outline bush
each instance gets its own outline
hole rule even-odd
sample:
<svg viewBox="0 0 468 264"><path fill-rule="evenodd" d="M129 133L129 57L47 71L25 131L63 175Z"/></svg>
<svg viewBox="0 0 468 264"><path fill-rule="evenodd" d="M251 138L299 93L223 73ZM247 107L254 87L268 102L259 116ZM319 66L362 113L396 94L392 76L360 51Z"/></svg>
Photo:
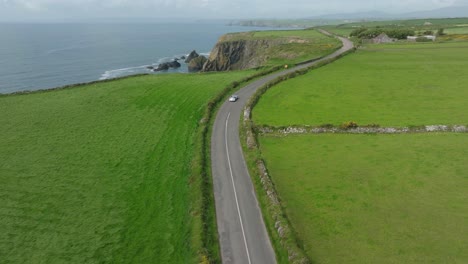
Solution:
<svg viewBox="0 0 468 264"><path fill-rule="evenodd" d="M414 30L406 29L393 29L391 30L385 30L385 32L389 37L399 39L405 39L408 37L406 36L411 36L415 35L415 34Z"/></svg>
<svg viewBox="0 0 468 264"><path fill-rule="evenodd" d="M441 36L445 35L444 30L443 28L439 28L437 32L437 36Z"/></svg>
<svg viewBox="0 0 468 264"><path fill-rule="evenodd" d="M358 128L358 124L357 123L352 121L350 121L343 123L340 127L343 129L351 129Z"/></svg>
<svg viewBox="0 0 468 264"><path fill-rule="evenodd" d="M417 39L416 37L416 42L432 42L432 40L425 37L418 37Z"/></svg>
<svg viewBox="0 0 468 264"><path fill-rule="evenodd" d="M360 28L362 29L357 29L352 32L350 36L356 36L360 38L369 39L374 38L378 36L383 33L386 33L389 37L399 39L406 39L408 35L409 36L415 35L415 31L408 29L390 29L378 28L370 29Z"/></svg>
<svg viewBox="0 0 468 264"><path fill-rule="evenodd" d="M368 30L366 29L368 28L360 28L353 30L350 34L351 37L356 37L360 35L362 33Z"/></svg>

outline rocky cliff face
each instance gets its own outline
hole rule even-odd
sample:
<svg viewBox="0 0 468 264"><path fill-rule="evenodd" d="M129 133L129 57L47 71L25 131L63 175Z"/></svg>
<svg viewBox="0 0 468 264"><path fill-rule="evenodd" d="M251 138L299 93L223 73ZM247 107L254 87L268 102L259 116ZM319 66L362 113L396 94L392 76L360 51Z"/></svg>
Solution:
<svg viewBox="0 0 468 264"><path fill-rule="evenodd" d="M235 35L225 35L220 39L211 52L208 61L204 64L203 71L219 71L236 70L252 68L260 66L268 60L268 54L267 50L272 47L278 45L289 42L288 40L282 39L239 39L239 37Z"/></svg>

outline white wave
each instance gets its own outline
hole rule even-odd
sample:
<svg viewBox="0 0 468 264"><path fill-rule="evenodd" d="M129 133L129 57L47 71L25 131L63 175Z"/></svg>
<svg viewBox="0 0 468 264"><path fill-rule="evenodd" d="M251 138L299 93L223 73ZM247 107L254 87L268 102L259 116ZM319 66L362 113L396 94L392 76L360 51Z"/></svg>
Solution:
<svg viewBox="0 0 468 264"><path fill-rule="evenodd" d="M155 67L162 63L173 61L174 59L178 59L182 57L183 56L187 57L189 54L179 54L169 57L165 57L155 60L158 62L147 65L132 67L118 69L110 70L104 72L99 79L99 80L103 80L115 78L130 75L142 73L146 73L151 72L151 70L146 68L150 66ZM210 52L201 52L203 53L198 53L209 58ZM180 72L181 72L181 69L176 70ZM184 71L184 68L182 68L182 71Z"/></svg>
<svg viewBox="0 0 468 264"><path fill-rule="evenodd" d="M152 65L142 65L144 66L131 67L118 69L105 71L98 80L103 80L110 79L133 74L142 73L149 71L147 68L149 66L154 66Z"/></svg>

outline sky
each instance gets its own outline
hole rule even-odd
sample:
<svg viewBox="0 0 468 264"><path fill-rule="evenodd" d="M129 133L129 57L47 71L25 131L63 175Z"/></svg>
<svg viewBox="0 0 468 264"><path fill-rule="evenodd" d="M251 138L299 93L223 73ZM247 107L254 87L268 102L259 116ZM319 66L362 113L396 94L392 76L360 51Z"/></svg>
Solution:
<svg viewBox="0 0 468 264"><path fill-rule="evenodd" d="M0 0L0 21L26 21L71 20L109 18L141 18L164 19L168 18L207 19L286 18L305 18L327 14L361 12L377 10L389 13L400 13L427 10L460 5L468 5L468 0Z"/></svg>

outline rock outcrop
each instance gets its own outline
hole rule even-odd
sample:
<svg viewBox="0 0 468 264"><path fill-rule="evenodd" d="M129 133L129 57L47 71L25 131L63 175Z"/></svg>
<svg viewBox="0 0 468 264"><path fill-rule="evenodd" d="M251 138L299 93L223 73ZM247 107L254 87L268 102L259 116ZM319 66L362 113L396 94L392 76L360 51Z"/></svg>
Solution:
<svg viewBox="0 0 468 264"><path fill-rule="evenodd" d="M185 60L185 63L190 63L192 59L199 57L199 55L194 49L187 57Z"/></svg>
<svg viewBox="0 0 468 264"><path fill-rule="evenodd" d="M174 60L170 62L165 62L160 64L156 67L150 66L146 68L151 69L156 72L157 71L164 71L169 69L170 68L177 68L181 67L181 64L176 60Z"/></svg>
<svg viewBox="0 0 468 264"><path fill-rule="evenodd" d="M198 56L198 57L192 59L188 65L188 68L189 72L195 72L199 71L203 69L203 67L208 60L206 57L202 56Z"/></svg>

